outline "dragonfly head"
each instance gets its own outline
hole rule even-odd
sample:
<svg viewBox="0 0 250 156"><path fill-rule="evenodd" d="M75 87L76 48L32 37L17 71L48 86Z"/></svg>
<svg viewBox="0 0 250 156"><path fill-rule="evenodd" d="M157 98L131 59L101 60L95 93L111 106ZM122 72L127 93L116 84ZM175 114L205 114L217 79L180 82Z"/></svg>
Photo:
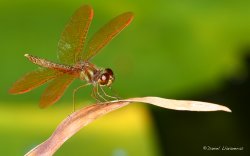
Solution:
<svg viewBox="0 0 250 156"><path fill-rule="evenodd" d="M102 86L109 86L107 87L111 86L111 85L113 82L115 78L113 72L110 68L107 68L103 70L98 79L98 83Z"/></svg>

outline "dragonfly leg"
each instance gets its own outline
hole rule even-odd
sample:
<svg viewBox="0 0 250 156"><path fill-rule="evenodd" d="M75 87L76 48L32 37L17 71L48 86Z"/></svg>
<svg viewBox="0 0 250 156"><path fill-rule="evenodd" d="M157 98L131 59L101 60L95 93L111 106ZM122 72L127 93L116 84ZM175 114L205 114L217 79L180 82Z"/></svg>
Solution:
<svg viewBox="0 0 250 156"><path fill-rule="evenodd" d="M73 112L75 112L75 95L77 91L81 88L85 87L86 86L90 84L88 83L83 85L82 85L78 87L73 90Z"/></svg>
<svg viewBox="0 0 250 156"><path fill-rule="evenodd" d="M118 97L108 95L102 87L100 85L100 87L102 91L105 96L116 100L118 101L119 100Z"/></svg>
<svg viewBox="0 0 250 156"><path fill-rule="evenodd" d="M105 102L109 101L103 97L99 92L98 89L99 85L97 85L96 88L97 92L96 92L99 97L102 97L100 98L104 100L104 102Z"/></svg>
<svg viewBox="0 0 250 156"><path fill-rule="evenodd" d="M112 88L111 89L111 85L109 88L114 95L115 95L118 100L121 99L123 98L117 93L117 91Z"/></svg>
<svg viewBox="0 0 250 156"><path fill-rule="evenodd" d="M91 95L98 103L102 103L101 102L97 96L97 90L96 86L94 86L92 91Z"/></svg>

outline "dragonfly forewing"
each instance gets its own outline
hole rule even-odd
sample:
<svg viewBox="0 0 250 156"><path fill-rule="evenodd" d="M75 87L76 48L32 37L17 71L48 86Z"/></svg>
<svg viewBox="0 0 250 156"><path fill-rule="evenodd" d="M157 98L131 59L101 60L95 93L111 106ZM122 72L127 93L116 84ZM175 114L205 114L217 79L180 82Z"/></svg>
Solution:
<svg viewBox="0 0 250 156"><path fill-rule="evenodd" d="M89 27L93 17L93 10L91 6L87 5L84 5L81 7L74 13L69 22L66 26L62 34L58 44L58 57L59 59L62 63L71 65L75 63L80 60L80 56L83 49Z"/></svg>
<svg viewBox="0 0 250 156"><path fill-rule="evenodd" d="M130 12L126 12L116 17L109 22L105 25L98 31L97 31L87 44L86 47L84 54L83 52L82 60L88 60L90 59L94 56L106 45L120 32L127 26L130 24L134 16L133 13Z"/></svg>

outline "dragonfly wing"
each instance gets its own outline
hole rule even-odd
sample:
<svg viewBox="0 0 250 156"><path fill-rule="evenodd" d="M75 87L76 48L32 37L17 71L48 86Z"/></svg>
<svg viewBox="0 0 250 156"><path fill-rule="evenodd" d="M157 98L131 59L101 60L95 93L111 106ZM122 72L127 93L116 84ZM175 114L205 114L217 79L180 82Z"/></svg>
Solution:
<svg viewBox="0 0 250 156"><path fill-rule="evenodd" d="M106 45L120 32L127 26L129 25L133 18L133 13L129 12L127 12L118 16L113 19L108 23L102 27L99 31L95 33L93 37L91 39L86 46L86 48L82 58L84 60L88 60L92 58L95 55Z"/></svg>
<svg viewBox="0 0 250 156"><path fill-rule="evenodd" d="M58 44L58 57L61 62L65 64L74 64L75 62L80 60L80 57L83 47L87 34L89 27L93 17L93 10L91 6L85 5L83 5L74 13L69 22L66 26L62 34Z"/></svg>
<svg viewBox="0 0 250 156"><path fill-rule="evenodd" d="M43 84L52 79L56 78L59 74L58 72L48 69L42 68L38 68L37 70L30 72L25 75L20 79L14 83L12 87L10 88L9 93L14 94L20 94L28 92L37 87Z"/></svg>
<svg viewBox="0 0 250 156"><path fill-rule="evenodd" d="M53 104L61 98L67 88L75 78L73 76L65 74L62 75L56 78L51 82L42 95L41 98L39 106L42 108L44 108Z"/></svg>

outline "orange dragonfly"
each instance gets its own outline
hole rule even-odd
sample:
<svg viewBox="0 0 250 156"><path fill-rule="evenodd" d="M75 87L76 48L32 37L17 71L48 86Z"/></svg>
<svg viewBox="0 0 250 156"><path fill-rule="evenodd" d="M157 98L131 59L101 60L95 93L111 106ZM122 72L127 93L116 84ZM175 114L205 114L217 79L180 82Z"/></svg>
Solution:
<svg viewBox="0 0 250 156"><path fill-rule="evenodd" d="M52 105L60 99L69 85L77 78L85 81L87 83L75 89L73 93L73 105L74 103L74 97L75 93L78 89L91 84L93 85L92 95L98 102L100 98L105 101L107 97L112 98L116 98L106 94L102 87L105 86L110 87L115 78L112 70L108 68L99 68L89 61L121 31L133 21L133 13L129 12L126 12L116 17L110 21L99 30L94 35L85 46L86 36L93 17L93 10L91 6L87 5L83 5L75 12L66 26L62 34L58 44L58 53L57 53L60 63L55 63L48 60L27 54L23 55L30 61L35 64L41 66L36 70L28 73L13 84L9 91L12 94L22 94L28 92L41 85L49 81L51 81L48 86L42 94L39 106L42 108ZM98 92L98 88L102 88L103 96Z"/></svg>

